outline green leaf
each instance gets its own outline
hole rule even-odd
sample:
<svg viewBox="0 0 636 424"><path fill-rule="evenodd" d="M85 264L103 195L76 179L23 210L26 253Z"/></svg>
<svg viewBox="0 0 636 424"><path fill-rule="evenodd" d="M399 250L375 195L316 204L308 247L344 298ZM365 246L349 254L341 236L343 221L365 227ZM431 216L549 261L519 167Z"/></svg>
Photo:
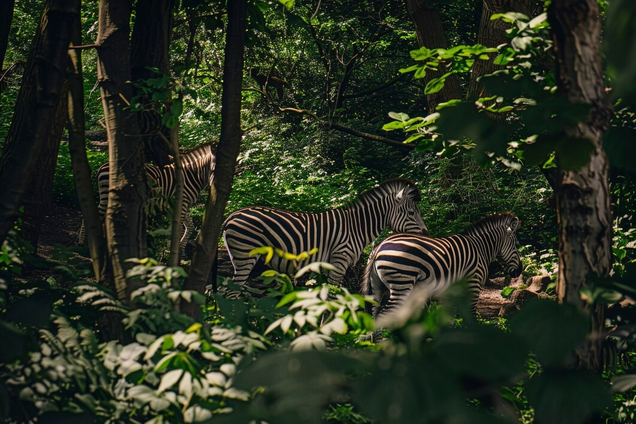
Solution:
<svg viewBox="0 0 636 424"><path fill-rule="evenodd" d="M525 340L536 355L539 362L545 366L554 365L562 361L586 340L590 327L589 319L572 304L561 304L551 300L539 299L527 302L520 311L510 317L509 323L512 333Z"/></svg>
<svg viewBox="0 0 636 424"><path fill-rule="evenodd" d="M417 70L422 66L418 65L413 65L406 68L402 68L398 71L403 74L405 73L409 73Z"/></svg>
<svg viewBox="0 0 636 424"><path fill-rule="evenodd" d="M528 381L525 392L529 402L535 410L536 422L544 424L582 424L594 414L600 414L612 405L612 398L607 386L600 377L588 371L576 370L564 370L552 371L548 370Z"/></svg>
<svg viewBox="0 0 636 424"><path fill-rule="evenodd" d="M295 3L295 0L279 0L281 4L283 4L286 9L286 10L290 10L294 7Z"/></svg>
<svg viewBox="0 0 636 424"><path fill-rule="evenodd" d="M410 119L409 115L405 113L397 112L389 112L388 114L390 118L394 119L398 121L404 122Z"/></svg>
<svg viewBox="0 0 636 424"><path fill-rule="evenodd" d="M561 139L555 149L559 163L564 170L568 170L575 171L589 163L591 155L594 151L594 146L589 139L565 137Z"/></svg>
<svg viewBox="0 0 636 424"><path fill-rule="evenodd" d="M424 93L427 95L433 94L443 89L445 83L445 79L453 73L450 73L450 72L445 74L438 78L435 78L428 82L425 88Z"/></svg>

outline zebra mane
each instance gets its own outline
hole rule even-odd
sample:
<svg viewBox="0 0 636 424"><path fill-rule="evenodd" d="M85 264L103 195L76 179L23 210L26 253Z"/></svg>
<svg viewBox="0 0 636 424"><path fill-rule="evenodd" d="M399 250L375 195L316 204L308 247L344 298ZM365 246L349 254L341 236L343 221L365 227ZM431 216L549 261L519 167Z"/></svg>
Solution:
<svg viewBox="0 0 636 424"><path fill-rule="evenodd" d="M207 157L211 149L213 153L217 144L218 143L208 142L182 153L181 154L182 165L190 165L204 157Z"/></svg>
<svg viewBox="0 0 636 424"><path fill-rule="evenodd" d="M504 212L490 215L480 219L467 228L462 234L468 234L476 232L482 229L491 228L500 225L509 225L514 219L518 220L517 216L510 212Z"/></svg>
<svg viewBox="0 0 636 424"><path fill-rule="evenodd" d="M361 194L347 206L356 206L364 203L366 199L372 198L378 194L376 193L380 190L384 192L395 193L397 194L401 189L405 189L404 195L409 197L418 203L422 199L420 190L414 181L404 178L395 178L384 181L373 188Z"/></svg>

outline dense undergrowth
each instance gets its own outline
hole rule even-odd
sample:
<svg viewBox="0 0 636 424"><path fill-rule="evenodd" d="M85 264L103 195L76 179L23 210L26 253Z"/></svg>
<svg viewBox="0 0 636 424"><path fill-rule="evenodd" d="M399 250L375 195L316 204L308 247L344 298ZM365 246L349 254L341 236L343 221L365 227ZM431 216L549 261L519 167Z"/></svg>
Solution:
<svg viewBox="0 0 636 424"><path fill-rule="evenodd" d="M570 367L569 353L588 337L587 318L570 305L561 305L549 299L527 303L519 313L492 323L476 321L468 306L467 291L458 283L442 302L424 309L417 303L407 304L405 318L393 324L380 344L370 342L367 335L374 330L372 318L364 311L370 300L338 287L323 285L319 264L304 270L312 279L302 287L293 278L268 270L259 288L236 286L224 279L218 293L204 295L180 289L186 272L179 268L168 268L150 259L138 260L130 274L146 283L133 296L133 305L121 305L106 289L81 279L85 262L62 260L47 265L67 268L63 276L42 281L20 278L15 274L31 259L26 248L14 239L3 248L0 328L4 347L0 356L0 416L8 422L26 422L38 417L38 422L138 422L161 423L195 422L348 423L463 422L582 423L595 415L603 422L632 422L636 410L633 405L636 394L630 374L633 354L629 333L615 333L621 349L607 351L616 359L603 378ZM103 315L117 314L125 324L125 342L103 342L98 323ZM183 301L200 303L202 315L196 321L178 312ZM631 311L624 309L610 315L616 324L629 323ZM526 273L532 273L546 265L532 257L524 259ZM605 290L603 300L615 303L617 291ZM609 383L612 379L615 392L613 403ZM58 258L69 257L68 252L59 252Z"/></svg>

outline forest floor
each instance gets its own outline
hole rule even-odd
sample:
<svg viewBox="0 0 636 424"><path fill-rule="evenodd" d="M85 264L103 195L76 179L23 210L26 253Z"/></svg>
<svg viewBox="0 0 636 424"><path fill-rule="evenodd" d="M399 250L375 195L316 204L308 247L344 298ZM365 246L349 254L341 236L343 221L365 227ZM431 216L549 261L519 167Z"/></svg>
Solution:
<svg viewBox="0 0 636 424"><path fill-rule="evenodd" d="M551 283L548 275L532 277L524 280L520 278L514 279L508 283L503 277L490 280L482 290L477 305L477 312L483 319L492 319L506 316L517 309L528 300L539 297L549 297L545 292L547 285ZM77 236L81 223L81 217L79 209L56 203L44 219L38 250L39 256L45 259L54 260L57 252L56 245L71 248L77 244ZM25 275L25 279L48 278L64 278L63 270L32 270ZM231 276L232 267L226 249L219 249L219 259L218 272L220 276ZM501 293L503 288L508 285L517 289L507 298L502 297ZM73 256L76 261L89 261L78 254L67 253Z"/></svg>

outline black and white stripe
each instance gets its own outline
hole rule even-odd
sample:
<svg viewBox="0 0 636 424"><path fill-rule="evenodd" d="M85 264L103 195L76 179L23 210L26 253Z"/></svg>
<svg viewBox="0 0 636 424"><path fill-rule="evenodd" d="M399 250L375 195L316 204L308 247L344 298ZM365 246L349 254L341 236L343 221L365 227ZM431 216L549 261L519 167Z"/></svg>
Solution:
<svg viewBox="0 0 636 424"><path fill-rule="evenodd" d="M463 234L440 238L435 238L411 234L396 234L389 237L377 246L370 256L365 273L362 291L373 295L377 304L374 310L374 318L389 314L398 309L406 300L416 286L424 288L427 299L441 295L453 283L463 280L467 282L476 302L479 291L485 283L490 262L496 257L510 275L517 276L521 274L521 263L516 244L515 232L519 224L519 218L509 213L491 215L470 226Z"/></svg>
<svg viewBox="0 0 636 424"><path fill-rule="evenodd" d="M182 254L192 227L192 221L190 217L189 210L196 200L203 189L211 184L214 178L214 172L216 164L216 144L207 143L180 155L184 179L183 202L181 213L182 222L181 247ZM149 207L166 210L168 206L167 201L174 196L176 183L174 165L170 164L165 166L145 165L146 172L150 188L149 197ZM96 175L99 197L98 210L102 219L105 215L108 201L109 183L109 164L107 163L98 168ZM79 236L79 243L83 244L85 236L83 221Z"/></svg>
<svg viewBox="0 0 636 424"><path fill-rule="evenodd" d="M267 246L280 249L285 252L296 254L318 248L318 252L307 261L299 263L275 256L268 265L279 272L292 273L306 262L328 262L336 268L329 272L329 283L341 283L346 270L358 260L365 246L375 240L383 229L389 227L395 231L423 234L429 234L416 203L421 200L420 191L414 183L405 179L393 179L385 182L363 194L349 206L320 213L304 213L285 211L262 207L251 207L242 209L230 215L225 222L223 228L223 235L234 269L234 281L239 284L244 284L261 255L248 256L251 250L258 247Z"/></svg>

